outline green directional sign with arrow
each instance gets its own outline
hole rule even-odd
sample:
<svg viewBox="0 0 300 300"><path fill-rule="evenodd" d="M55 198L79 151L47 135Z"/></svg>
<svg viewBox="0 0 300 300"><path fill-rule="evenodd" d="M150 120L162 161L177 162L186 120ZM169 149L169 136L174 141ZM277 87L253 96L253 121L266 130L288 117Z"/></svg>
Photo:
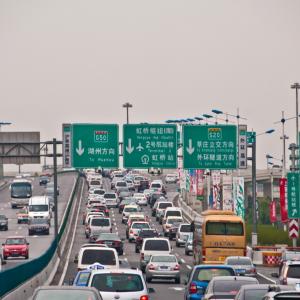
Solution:
<svg viewBox="0 0 300 300"><path fill-rule="evenodd" d="M157 168L177 168L177 132L176 125L172 124L125 124L123 127L123 138L124 168L150 168L152 167Z"/></svg>
<svg viewBox="0 0 300 300"><path fill-rule="evenodd" d="M300 183L300 173L291 172L287 174L287 178L288 182L287 181L288 193L288 217L292 219L299 218L300 218L300 193L299 189Z"/></svg>
<svg viewBox="0 0 300 300"><path fill-rule="evenodd" d="M72 166L76 168L95 168L99 167L108 168L119 168L119 142L118 125L114 124L72 124Z"/></svg>
<svg viewBox="0 0 300 300"><path fill-rule="evenodd" d="M233 125L185 125L183 128L183 165L185 169L237 169L237 127Z"/></svg>

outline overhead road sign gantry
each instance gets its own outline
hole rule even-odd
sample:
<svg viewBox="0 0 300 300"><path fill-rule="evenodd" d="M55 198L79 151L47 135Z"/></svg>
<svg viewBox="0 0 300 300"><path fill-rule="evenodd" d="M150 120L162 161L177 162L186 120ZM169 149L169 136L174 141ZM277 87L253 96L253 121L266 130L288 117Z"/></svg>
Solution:
<svg viewBox="0 0 300 300"><path fill-rule="evenodd" d="M108 168L119 168L119 139L118 124L72 124L72 164L74 168L95 168L99 167Z"/></svg>
<svg viewBox="0 0 300 300"><path fill-rule="evenodd" d="M177 128L175 124L125 124L123 127L123 145L124 167L127 168L169 168L167 169L177 168Z"/></svg>
<svg viewBox="0 0 300 300"><path fill-rule="evenodd" d="M184 169L237 169L237 127L234 125L183 125L183 165Z"/></svg>

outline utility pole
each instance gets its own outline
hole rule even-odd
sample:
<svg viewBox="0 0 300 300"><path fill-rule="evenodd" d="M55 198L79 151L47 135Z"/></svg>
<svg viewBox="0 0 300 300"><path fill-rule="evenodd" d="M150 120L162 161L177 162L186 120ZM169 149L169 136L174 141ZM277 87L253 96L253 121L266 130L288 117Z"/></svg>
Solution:
<svg viewBox="0 0 300 300"><path fill-rule="evenodd" d="M253 221L252 240L252 247L257 245L257 208L256 189L256 137L254 133L252 133L252 159L251 157L252 163L252 198L253 204L252 202L253 212Z"/></svg>
<svg viewBox="0 0 300 300"><path fill-rule="evenodd" d="M58 245L58 210L57 191L57 142L55 138L53 138L53 167L54 171L53 175L54 191L54 208L55 212L54 219L54 234L57 245ZM58 248L58 255L60 258L60 252Z"/></svg>

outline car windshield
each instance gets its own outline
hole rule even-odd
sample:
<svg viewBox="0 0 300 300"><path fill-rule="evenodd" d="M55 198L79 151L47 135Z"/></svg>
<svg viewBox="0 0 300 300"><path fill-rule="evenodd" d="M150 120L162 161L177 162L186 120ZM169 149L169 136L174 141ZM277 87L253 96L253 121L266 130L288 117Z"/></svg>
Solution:
<svg viewBox="0 0 300 300"><path fill-rule="evenodd" d="M134 207L126 207L128 208L124 208L124 212L137 212L138 210L138 208Z"/></svg>
<svg viewBox="0 0 300 300"><path fill-rule="evenodd" d="M96 190L95 189L94 194L102 195L106 192L103 190Z"/></svg>
<svg viewBox="0 0 300 300"><path fill-rule="evenodd" d="M132 226L132 228L137 229L146 228L150 228L149 224L147 223L134 223Z"/></svg>
<svg viewBox="0 0 300 300"><path fill-rule="evenodd" d="M41 205L29 205L29 211L32 212L45 212L49 210L49 206L44 204L39 204Z"/></svg>
<svg viewBox="0 0 300 300"><path fill-rule="evenodd" d="M86 265L90 265L96 262L97 262L103 265L116 265L116 258L114 252L110 250L107 250L103 248L100 249L85 249L83 254L82 257L82 261L81 259L82 264Z"/></svg>
<svg viewBox="0 0 300 300"><path fill-rule="evenodd" d="M175 256L171 255L169 256L152 256L151 262L175 262L173 263L177 262L177 260Z"/></svg>
<svg viewBox="0 0 300 300"><path fill-rule="evenodd" d="M268 291L267 287L266 289L249 289L245 290L244 296L245 295L244 299L251 300L253 300L262 299L264 296Z"/></svg>
<svg viewBox="0 0 300 300"><path fill-rule="evenodd" d="M12 183L11 186L11 196L14 198L20 198L24 197L26 198L31 197L32 193L31 183Z"/></svg>
<svg viewBox="0 0 300 300"><path fill-rule="evenodd" d="M183 220L182 219L168 218L167 220L167 224L174 224L179 223Z"/></svg>
<svg viewBox="0 0 300 300"><path fill-rule="evenodd" d="M11 239L7 239L6 242L7 245L21 245L26 244L26 243L25 239L21 238L9 238Z"/></svg>
<svg viewBox="0 0 300 300"><path fill-rule="evenodd" d="M188 223L188 225L182 225L180 231L183 232L191 232L191 227Z"/></svg>
<svg viewBox="0 0 300 300"><path fill-rule="evenodd" d="M243 224L239 222L218 222L210 221L206 223L206 234L209 235L225 235L240 236L244 235Z"/></svg>
<svg viewBox="0 0 300 300"><path fill-rule="evenodd" d="M129 192L129 189L126 187L122 187L117 189L119 190L117 191L122 192Z"/></svg>
<svg viewBox="0 0 300 300"><path fill-rule="evenodd" d="M144 288L140 275L133 274L119 273L109 273L105 274L96 274L93 276L91 286L96 288L101 292L131 292L142 291Z"/></svg>
<svg viewBox="0 0 300 300"><path fill-rule="evenodd" d="M127 187L127 183L124 181L119 181L121 182L117 182L116 185L118 187Z"/></svg>
<svg viewBox="0 0 300 300"><path fill-rule="evenodd" d="M116 198L116 195L112 193L110 194L104 194L104 198L109 198L113 199Z"/></svg>
<svg viewBox="0 0 300 300"><path fill-rule="evenodd" d="M227 264L230 265L251 265L251 260L248 258L230 258L227 260Z"/></svg>
<svg viewBox="0 0 300 300"><path fill-rule="evenodd" d="M54 290L48 289L50 290L39 290L34 299L37 300L63 300L67 299L78 300L96 300L98 299L94 293L90 291L82 290L84 289L68 290L63 290L56 289L58 290Z"/></svg>
<svg viewBox="0 0 300 300"><path fill-rule="evenodd" d="M144 248L145 250L150 251L150 250L155 251L169 251L169 245L167 241L166 240L158 239L156 240L150 240L146 241Z"/></svg>
<svg viewBox="0 0 300 300"><path fill-rule="evenodd" d="M93 226L110 226L110 220L106 218L93 218L91 224Z"/></svg>
<svg viewBox="0 0 300 300"><path fill-rule="evenodd" d="M289 265L287 273L287 277L290 278L295 278L300 279L300 265Z"/></svg>
<svg viewBox="0 0 300 300"><path fill-rule="evenodd" d="M209 282L213 277L218 276L233 276L235 275L233 270L228 268L197 268L194 273L193 276L193 280L196 281L204 281Z"/></svg>
<svg viewBox="0 0 300 300"><path fill-rule="evenodd" d="M161 188L161 184L159 183L152 183L151 186L151 188Z"/></svg>
<svg viewBox="0 0 300 300"><path fill-rule="evenodd" d="M237 294L237 293L242 285L251 284L255 283L253 281L241 280L218 280L214 282L213 288L213 292L216 293L222 293Z"/></svg>
<svg viewBox="0 0 300 300"><path fill-rule="evenodd" d="M164 209L168 207L172 207L173 206L171 202L169 203L158 203L158 208L160 209Z"/></svg>
<svg viewBox="0 0 300 300"><path fill-rule="evenodd" d="M166 217L173 216L181 216L181 211L169 211L166 213Z"/></svg>

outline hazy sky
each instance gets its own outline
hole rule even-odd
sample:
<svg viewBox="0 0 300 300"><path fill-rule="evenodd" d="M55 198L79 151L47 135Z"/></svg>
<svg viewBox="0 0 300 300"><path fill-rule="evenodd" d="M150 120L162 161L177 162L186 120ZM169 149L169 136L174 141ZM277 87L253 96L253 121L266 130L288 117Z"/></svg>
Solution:
<svg viewBox="0 0 300 300"><path fill-rule="evenodd" d="M266 165L265 156L267 152L281 158L282 148L280 125L274 125L275 121L280 120L283 109L288 117L295 116L295 92L289 88L291 84L300 80L300 0L246 0L202 0L118 1L108 0L0 0L0 98L1 107L0 120L10 121L14 124L2 129L7 130L41 131L42 139L61 138L61 124L65 122L122 123L126 120L122 104L127 101L133 104L129 119L133 123L145 122L156 123L171 119L192 117L207 113L216 108L234 115L239 106L241 116L247 117L248 127L260 132L273 127L278 131L269 136L261 136L258 141L258 160L260 168ZM287 122L288 143L295 141L295 119Z"/></svg>

